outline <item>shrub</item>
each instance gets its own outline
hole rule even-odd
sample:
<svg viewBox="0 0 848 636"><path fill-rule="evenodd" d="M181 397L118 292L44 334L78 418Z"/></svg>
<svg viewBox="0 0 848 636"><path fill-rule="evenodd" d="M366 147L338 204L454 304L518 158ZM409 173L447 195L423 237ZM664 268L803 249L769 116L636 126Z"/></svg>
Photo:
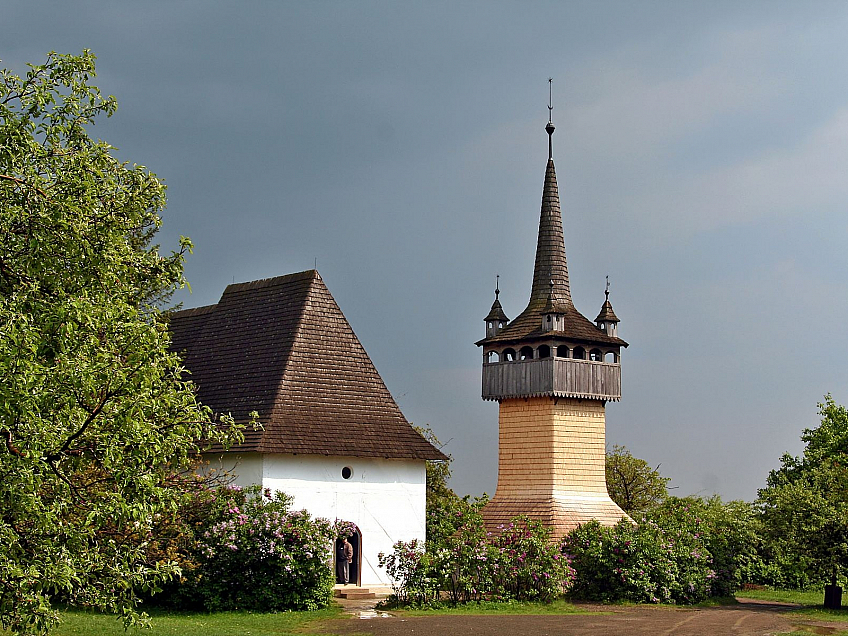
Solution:
<svg viewBox="0 0 848 636"><path fill-rule="evenodd" d="M319 609L329 604L334 580L331 569L333 529L327 519L311 518L307 511L290 511L291 498L281 493L252 486L246 489L228 487L217 490L207 525L203 531L197 533L196 554L197 567L186 574L178 590L172 590L171 605L181 607L202 607L209 611L236 610L259 610L266 611Z"/></svg>
<svg viewBox="0 0 848 636"><path fill-rule="evenodd" d="M411 605L424 605L433 600L438 598L438 589L433 587L429 578L429 557L425 552L422 544L416 538L409 542L398 541L393 546L393 552L387 555L382 552L378 554L378 563L380 567L385 568L392 581L393 596L390 600L398 604Z"/></svg>
<svg viewBox="0 0 848 636"><path fill-rule="evenodd" d="M504 600L534 600L549 601L561 595L573 585L575 574L567 558L551 540L550 531L539 522L524 516L515 518L493 538L490 552L492 560L492 587L495 597Z"/></svg>
<svg viewBox="0 0 848 636"><path fill-rule="evenodd" d="M574 579L574 572L542 524L525 517L517 517L498 533L487 533L478 509L472 506L457 514L461 520L456 531L437 545L429 544L426 552L417 541L396 543L390 555L379 554L379 564L386 569L393 582L393 601L403 604L422 605L438 603L442 591L453 604L493 599L502 600L551 600L569 589Z"/></svg>
<svg viewBox="0 0 848 636"><path fill-rule="evenodd" d="M755 507L749 503L741 501L723 503L717 495L705 500L699 498L669 499L669 505L683 501L690 511L701 519L700 535L712 557L712 567L716 575L711 584L712 596L732 596L747 581L748 573L758 567L757 547L760 542L759 531L759 523Z"/></svg>
<svg viewBox="0 0 848 636"><path fill-rule="evenodd" d="M612 527L603 527L596 520L579 526L564 539L562 548L576 571L576 579L572 592L575 596L589 600L626 600L651 603L669 602L687 604L699 602L714 594L713 585L716 575L712 568L712 556L707 548L704 536L703 521L683 500L671 500L639 519L639 526L623 521Z"/></svg>
<svg viewBox="0 0 848 636"><path fill-rule="evenodd" d="M456 530L449 536L445 537L441 543L428 543L427 549L431 556L430 567L430 575L438 589L445 591L453 604L482 600L493 589L492 555L489 537L485 529L478 505L472 504L458 509L455 515Z"/></svg>

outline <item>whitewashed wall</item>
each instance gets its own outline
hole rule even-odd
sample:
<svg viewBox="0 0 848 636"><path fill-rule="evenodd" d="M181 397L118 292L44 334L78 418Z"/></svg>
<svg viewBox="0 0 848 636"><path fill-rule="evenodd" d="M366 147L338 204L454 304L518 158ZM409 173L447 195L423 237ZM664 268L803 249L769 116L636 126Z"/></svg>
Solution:
<svg viewBox="0 0 848 636"><path fill-rule="evenodd" d="M269 454L261 455L252 453L241 455L227 454L216 467L231 471L236 476L235 483L244 486L259 483L274 490L282 491L294 498L294 509L307 509L313 516L325 517L332 521L338 518L356 523L362 533L362 585L390 585L386 572L379 568L377 554L390 551L397 540L425 539L426 498L425 461L367 458ZM349 479L343 479L343 467L350 467L353 473Z"/></svg>

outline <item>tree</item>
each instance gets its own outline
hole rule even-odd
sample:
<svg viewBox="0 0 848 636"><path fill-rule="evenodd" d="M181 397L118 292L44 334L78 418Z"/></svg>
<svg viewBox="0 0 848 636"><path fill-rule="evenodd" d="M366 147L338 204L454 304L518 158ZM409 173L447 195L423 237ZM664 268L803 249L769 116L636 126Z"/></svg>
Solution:
<svg viewBox="0 0 848 636"><path fill-rule="evenodd" d="M114 97L104 97L88 82L95 74L95 56L86 50L80 56L52 54L20 78L6 69L0 72L0 399L0 624L16 633L43 633L58 619L53 606L57 599L122 614L128 624L140 620L135 608L138 591L151 589L176 572L173 562L151 562L145 548L153 527L179 506L183 476L195 463L200 439L226 441L239 438L236 429L212 425L210 411L198 404L177 356L169 351L169 335L157 301L184 284L181 265L192 244L183 238L178 251L163 256L152 242L165 202L165 186L146 168L117 161L109 144L91 139L86 131L98 116L111 116L117 107Z"/></svg>
<svg viewBox="0 0 848 636"><path fill-rule="evenodd" d="M428 551L437 551L464 525L469 517L477 514L488 501L488 496L484 493L481 497L471 498L468 494L460 498L448 484L451 474L451 466L452 459L449 454L446 460L437 461L429 459L426 463L426 546ZM413 426L426 440L441 450L444 446L429 426Z"/></svg>
<svg viewBox="0 0 848 636"><path fill-rule="evenodd" d="M819 407L822 418L819 427L804 430L801 437L806 444L801 458L785 454L781 457L781 466L769 474L766 488L758 491L769 556L777 561L793 563L813 584L827 581L835 588L838 578L848 573L848 409L835 403L831 396L827 395Z"/></svg>
<svg viewBox="0 0 848 636"><path fill-rule="evenodd" d="M610 497L627 513L643 511L662 502L667 496L667 485L670 479L661 476L658 471L659 466L653 470L646 461L634 457L626 447L616 445L606 455L606 479L607 487Z"/></svg>

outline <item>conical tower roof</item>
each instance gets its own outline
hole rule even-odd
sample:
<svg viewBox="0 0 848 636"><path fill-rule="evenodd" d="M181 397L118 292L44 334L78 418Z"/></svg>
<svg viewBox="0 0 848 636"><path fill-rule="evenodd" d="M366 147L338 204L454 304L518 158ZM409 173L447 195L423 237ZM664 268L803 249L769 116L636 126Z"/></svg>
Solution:
<svg viewBox="0 0 848 636"><path fill-rule="evenodd" d="M488 315L484 319L486 322L495 320L504 322L505 324L509 320L504 311L499 301L499 276L497 276L498 282L496 283L495 296L495 300Z"/></svg>
<svg viewBox="0 0 848 636"><path fill-rule="evenodd" d="M596 322L602 321L607 322L620 322L614 312L611 304L608 299L603 303L603 304L600 312L596 319Z"/></svg>
<svg viewBox="0 0 848 636"><path fill-rule="evenodd" d="M572 300L565 248L563 225L556 174L552 153L552 135L556 127L549 121L546 127L549 138L549 157L547 163L543 188L532 288L528 304L524 311L495 336L481 340L477 344L496 342L515 342L536 337L549 337L553 335L582 341L627 346L626 342L616 337L607 335L576 310ZM564 317L564 330L560 332L541 332L541 315L554 312Z"/></svg>
<svg viewBox="0 0 848 636"><path fill-rule="evenodd" d="M563 227L555 168L553 159L549 158L546 169L543 191L535 260L533 281L528 309L540 309L545 306L550 296L554 306L564 308L573 305L570 289L566 255L565 251Z"/></svg>
<svg viewBox="0 0 848 636"><path fill-rule="evenodd" d="M490 321L494 320L506 322L509 320L506 315L497 297L494 302L488 315L483 319L486 321Z"/></svg>

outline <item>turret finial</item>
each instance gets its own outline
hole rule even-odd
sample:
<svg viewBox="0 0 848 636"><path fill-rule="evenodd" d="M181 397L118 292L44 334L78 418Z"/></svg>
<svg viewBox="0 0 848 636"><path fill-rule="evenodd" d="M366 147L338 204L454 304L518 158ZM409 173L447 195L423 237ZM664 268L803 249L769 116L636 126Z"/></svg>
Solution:
<svg viewBox="0 0 848 636"><path fill-rule="evenodd" d="M609 297L610 282L609 284L609 277L607 274L606 278L606 282L605 295L607 301Z"/></svg>
<svg viewBox="0 0 848 636"><path fill-rule="evenodd" d="M496 299L497 301L499 294L499 275L496 275L496 287L495 291Z"/></svg>
<svg viewBox="0 0 848 636"><path fill-rule="evenodd" d="M552 122L552 112L553 108L552 103L552 79L554 78L549 78L549 102L548 106L549 112L549 121L545 128L549 136L549 159L552 159L552 136L555 130L555 127Z"/></svg>

